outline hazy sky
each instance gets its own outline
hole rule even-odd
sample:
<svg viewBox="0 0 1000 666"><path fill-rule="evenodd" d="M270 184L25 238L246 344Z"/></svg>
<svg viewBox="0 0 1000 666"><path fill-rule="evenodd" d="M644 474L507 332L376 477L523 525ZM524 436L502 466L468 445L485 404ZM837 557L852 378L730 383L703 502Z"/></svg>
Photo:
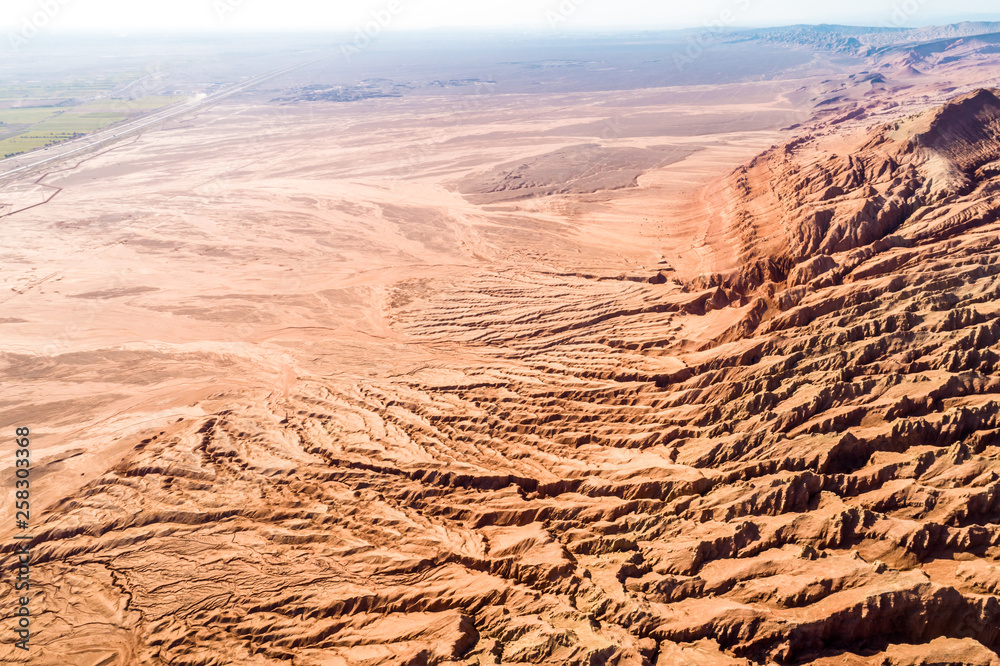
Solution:
<svg viewBox="0 0 1000 666"><path fill-rule="evenodd" d="M469 26L563 31L626 28L679 28L712 25L785 25L793 23L837 23L916 26L965 19L1000 18L1000 8L994 0L841 0L813 3L797 0L494 0L485 2L481 0L0 0L0 24L6 32L30 30L29 24L49 32L81 30L123 33L144 31L195 30L324 30L353 31L364 27L374 14L392 15L389 28L398 30Z"/></svg>

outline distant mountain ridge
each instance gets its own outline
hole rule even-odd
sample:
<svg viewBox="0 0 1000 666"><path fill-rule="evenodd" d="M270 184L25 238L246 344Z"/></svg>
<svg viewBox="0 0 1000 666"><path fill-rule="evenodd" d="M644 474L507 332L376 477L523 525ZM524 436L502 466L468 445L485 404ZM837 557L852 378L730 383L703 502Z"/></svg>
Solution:
<svg viewBox="0 0 1000 666"><path fill-rule="evenodd" d="M909 45L987 35L1000 33L1000 22L989 22L979 21L918 28L852 26L828 24L814 25L794 25L785 27L738 30L725 34L724 41L760 41L791 46L803 46L866 56L874 55L881 51L904 45Z"/></svg>

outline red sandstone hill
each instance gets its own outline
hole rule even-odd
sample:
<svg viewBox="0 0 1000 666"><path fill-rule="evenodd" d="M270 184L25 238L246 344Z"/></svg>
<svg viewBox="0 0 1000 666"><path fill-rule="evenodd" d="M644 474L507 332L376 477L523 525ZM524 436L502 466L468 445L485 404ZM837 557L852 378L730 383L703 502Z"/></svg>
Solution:
<svg viewBox="0 0 1000 666"><path fill-rule="evenodd" d="M1000 155L1000 101L992 91L980 90L955 99L943 107L878 129L872 135L852 138L804 136L764 154L734 173L729 188L730 232L738 246L745 273L736 282L756 285L767 279L782 281L787 277L791 286L809 282L842 266L866 253L847 253L878 243L883 248L907 242L907 234L896 234L904 226L914 226L928 217L939 218L961 208L963 220L975 210L991 216L992 193Z"/></svg>
<svg viewBox="0 0 1000 666"><path fill-rule="evenodd" d="M403 374L361 380L318 374L268 394L220 394L171 425L128 446L120 463L50 508L31 541L44 641L72 643L121 663L426 665L531 664L811 664L1000 665L1000 178L996 95L982 89L926 113L854 134L833 121L762 155L734 173L716 194L736 256L736 271L691 281L624 279L517 266L395 285L384 297L393 335L430 351L427 364ZM23 375L42 372L44 360L14 356L6 360ZM449 366L438 360L446 349L463 360Z"/></svg>

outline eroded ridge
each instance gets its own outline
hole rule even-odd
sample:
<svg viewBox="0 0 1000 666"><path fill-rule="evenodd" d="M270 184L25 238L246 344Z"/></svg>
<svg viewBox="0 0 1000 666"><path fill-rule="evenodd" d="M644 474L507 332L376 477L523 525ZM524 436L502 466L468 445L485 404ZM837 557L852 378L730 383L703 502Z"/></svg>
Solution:
<svg viewBox="0 0 1000 666"><path fill-rule="evenodd" d="M353 381L311 378L286 397L219 394L209 417L183 420L139 443L117 467L53 508L33 544L44 598L37 631L48 638L39 663L86 663L86 656L115 650L123 664L478 664L999 663L1000 633L1000 425L998 421L1000 302L997 202L1000 101L988 90L865 136L806 136L766 153L733 174L721 192L731 240L740 248L741 270L687 282L510 269L439 280L392 308L393 328L431 349L458 350L468 362L426 368L389 380Z"/></svg>

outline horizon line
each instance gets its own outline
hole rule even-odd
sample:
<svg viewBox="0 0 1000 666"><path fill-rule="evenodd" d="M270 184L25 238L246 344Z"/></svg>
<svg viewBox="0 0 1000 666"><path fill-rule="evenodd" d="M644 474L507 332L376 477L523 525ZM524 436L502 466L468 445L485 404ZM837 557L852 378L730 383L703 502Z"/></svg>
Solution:
<svg viewBox="0 0 1000 666"><path fill-rule="evenodd" d="M819 22L821 23L755 24L751 23L722 26L698 25L676 27L670 26L612 26L603 28L587 27L554 29L541 27L508 25L504 26L441 26L410 28L406 27L394 28L384 34L427 34L432 33L525 34L554 36L567 35L652 34L712 30L718 32L735 32L751 30L783 29L808 27L849 28L865 28L879 30L915 30L957 26L969 23L996 24L1000 28L1000 14L990 19L969 18L942 22L923 23L918 25L882 25L867 23ZM53 28L46 31L47 36L75 36L120 37L160 35L193 36L215 35L224 36L255 35L329 35L352 34L357 28L225 29L204 27L159 29L146 27L125 29ZM16 30L21 26L0 26L0 32L8 33Z"/></svg>

